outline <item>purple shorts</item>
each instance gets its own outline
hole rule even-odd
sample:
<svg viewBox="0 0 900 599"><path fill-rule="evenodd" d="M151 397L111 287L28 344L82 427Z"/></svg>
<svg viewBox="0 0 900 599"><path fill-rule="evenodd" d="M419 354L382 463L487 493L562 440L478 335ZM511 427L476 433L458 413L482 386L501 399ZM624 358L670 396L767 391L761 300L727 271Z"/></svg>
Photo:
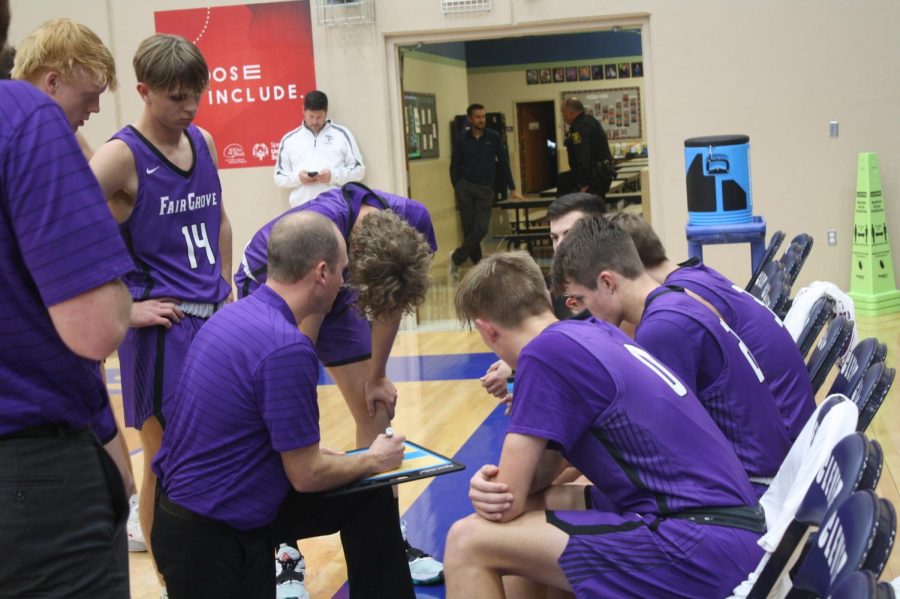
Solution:
<svg viewBox="0 0 900 599"><path fill-rule="evenodd" d="M371 328L369 323L358 311L354 304L357 295L355 290L344 288L339 292L331 309L326 315L320 328L315 347L320 360L326 367L334 367L369 359L371 355Z"/></svg>
<svg viewBox="0 0 900 599"><path fill-rule="evenodd" d="M184 319L167 331L163 326L130 328L118 350L120 365L125 422L127 426L140 429L149 416L155 416L165 428L166 417L171 415L172 402L180 375L180 370L190 344L207 319L186 315Z"/></svg>
<svg viewBox="0 0 900 599"><path fill-rule="evenodd" d="M569 540L559 562L577 598L664 597L725 597L756 567L764 552L756 543L760 534L737 528L702 524L680 519L664 519L655 523L655 516L640 516L632 513L618 514L593 510L579 511L547 511L547 521L569 535Z"/></svg>

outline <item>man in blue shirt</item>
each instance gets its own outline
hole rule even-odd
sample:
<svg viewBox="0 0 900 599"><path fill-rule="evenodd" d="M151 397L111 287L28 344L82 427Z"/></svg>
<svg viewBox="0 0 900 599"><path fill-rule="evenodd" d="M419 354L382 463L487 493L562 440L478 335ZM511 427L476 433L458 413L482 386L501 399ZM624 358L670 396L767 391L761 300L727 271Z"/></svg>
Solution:
<svg viewBox="0 0 900 599"><path fill-rule="evenodd" d="M463 232L463 243L450 255L450 270L454 277L458 276L459 266L469 259L476 265L482 257L480 243L488 232L494 192L493 187L497 163L500 167L500 172L513 198L524 199L516 190L509 166L508 158L499 134L485 127L486 115L484 105L475 103L466 108L470 127L455 141L451 159L450 176L455 191Z"/></svg>

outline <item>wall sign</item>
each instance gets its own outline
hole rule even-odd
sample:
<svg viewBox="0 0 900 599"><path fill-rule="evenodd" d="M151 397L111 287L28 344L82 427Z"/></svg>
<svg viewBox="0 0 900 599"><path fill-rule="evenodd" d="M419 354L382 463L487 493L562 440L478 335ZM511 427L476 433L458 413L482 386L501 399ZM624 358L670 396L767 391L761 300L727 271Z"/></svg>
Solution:
<svg viewBox="0 0 900 599"><path fill-rule="evenodd" d="M180 35L193 42L202 52L210 70L210 85L202 96L196 124L212 133L218 152L219 169L274 165L281 137L301 124L303 95L316 87L309 0L295 0L287 2L226 6L155 12L156 32Z"/></svg>

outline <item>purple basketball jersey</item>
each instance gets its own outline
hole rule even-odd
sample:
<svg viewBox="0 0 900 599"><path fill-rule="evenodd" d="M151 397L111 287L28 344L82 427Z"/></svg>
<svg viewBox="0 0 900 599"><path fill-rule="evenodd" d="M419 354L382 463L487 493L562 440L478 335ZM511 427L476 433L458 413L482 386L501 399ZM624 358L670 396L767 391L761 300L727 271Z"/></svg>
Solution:
<svg viewBox="0 0 900 599"><path fill-rule="evenodd" d="M683 287L697 294L716 308L724 320L744 342L759 364L790 433L791 439L795 439L816 407L812 387L803 358L790 334L776 315L758 300L716 271L701 264L681 267L669 275L665 282Z"/></svg>
<svg viewBox="0 0 900 599"><path fill-rule="evenodd" d="M134 298L140 300L169 296L181 301L204 303L219 303L229 294L228 283L222 278L219 242L222 208L222 191L217 171L202 133L192 124L185 132L192 147L194 159L191 169L186 172L173 164L133 127L125 127L113 136L128 145L134 157L138 181L138 192L133 211L120 229L138 270L127 277L126 282Z"/></svg>
<svg viewBox="0 0 900 599"><path fill-rule="evenodd" d="M524 348L518 360L515 396L508 431L544 438L587 477L620 510L662 515L692 508L756 505L756 498L741 465L727 441L691 390L648 352L611 325L592 319L585 321L564 321L550 326Z"/></svg>
<svg viewBox="0 0 900 599"><path fill-rule="evenodd" d="M300 211L311 210L329 218L337 227L345 239L349 239L351 231L363 202L380 209L388 208L394 211L397 215L422 234L433 250L437 251L437 243L430 215L426 207L418 201L377 190L372 193L360 186L349 185L342 189L335 188L324 192L308 203L292 208L263 226L253 237L245 248L241 262L234 275L234 281L240 298L250 294L266 280L267 254L267 243L272 227L283 217ZM349 201L344 196L344 189L349 194ZM378 198L385 200L386 207Z"/></svg>
<svg viewBox="0 0 900 599"><path fill-rule="evenodd" d="M635 339L684 381L695 393L731 444L749 476L754 477L771 477L776 473L790 447L790 437L772 394L754 357L740 338L707 307L688 295L680 288L660 287L649 296L641 321L635 332Z"/></svg>

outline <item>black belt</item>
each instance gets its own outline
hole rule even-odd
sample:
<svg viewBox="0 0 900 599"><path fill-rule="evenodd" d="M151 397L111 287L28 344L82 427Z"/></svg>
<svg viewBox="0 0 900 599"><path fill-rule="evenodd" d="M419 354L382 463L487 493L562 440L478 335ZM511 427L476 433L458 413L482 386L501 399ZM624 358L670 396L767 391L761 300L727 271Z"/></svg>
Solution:
<svg viewBox="0 0 900 599"><path fill-rule="evenodd" d="M73 428L68 424L64 423L49 423L28 427L15 432L0 435L0 441L16 439L42 438L59 437L61 438L79 436L90 431L89 427Z"/></svg>
<svg viewBox="0 0 900 599"><path fill-rule="evenodd" d="M157 503L160 508L176 518L203 523L214 524L225 524L222 522L193 512L169 499L161 489L157 486Z"/></svg>
<svg viewBox="0 0 900 599"><path fill-rule="evenodd" d="M761 505L754 507L747 506L715 508L695 508L665 515L661 519L671 518L688 520L700 524L722 526L738 528L761 534L767 532L765 513Z"/></svg>

